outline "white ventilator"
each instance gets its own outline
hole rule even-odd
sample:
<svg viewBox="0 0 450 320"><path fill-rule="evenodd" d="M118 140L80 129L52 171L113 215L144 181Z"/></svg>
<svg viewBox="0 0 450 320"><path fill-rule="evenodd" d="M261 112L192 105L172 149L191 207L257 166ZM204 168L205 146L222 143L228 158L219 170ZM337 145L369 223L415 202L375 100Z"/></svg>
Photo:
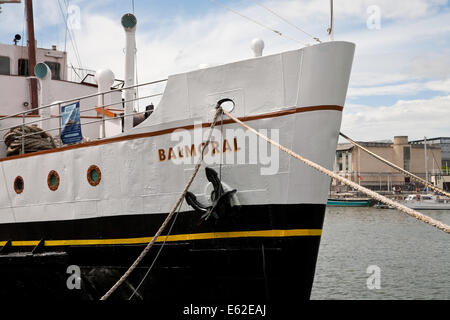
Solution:
<svg viewBox="0 0 450 320"><path fill-rule="evenodd" d="M110 91L113 84L115 80L115 76L113 72L109 69L101 69L96 72L95 77L96 82L98 86L98 93ZM108 118L100 125L99 130L99 137L104 138L116 134L118 134L122 131L120 118L114 119L110 119ZM105 120L105 109L111 108L112 98L111 93L98 95L98 107L102 109L102 116Z"/></svg>
<svg viewBox="0 0 450 320"><path fill-rule="evenodd" d="M256 38L254 40L253 38L251 45L251 49L253 50L254 56L255 57L261 57L263 52L264 46L264 42L262 39Z"/></svg>

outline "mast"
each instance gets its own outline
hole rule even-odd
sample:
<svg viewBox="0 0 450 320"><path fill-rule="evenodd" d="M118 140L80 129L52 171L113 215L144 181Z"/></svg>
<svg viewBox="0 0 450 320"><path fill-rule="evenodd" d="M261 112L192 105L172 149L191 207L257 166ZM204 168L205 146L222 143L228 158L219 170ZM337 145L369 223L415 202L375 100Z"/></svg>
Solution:
<svg viewBox="0 0 450 320"><path fill-rule="evenodd" d="M327 30L328 33L330 37L330 41L334 41L334 15L333 4L333 0L330 0L330 24L328 29Z"/></svg>
<svg viewBox="0 0 450 320"><path fill-rule="evenodd" d="M38 108L37 80L35 77L34 70L36 63L36 45L34 33L33 5L32 0L25 0L25 6L27 21L28 45L28 66L30 79L30 90L31 104L32 114L38 114L37 108Z"/></svg>
<svg viewBox="0 0 450 320"><path fill-rule="evenodd" d="M428 163L427 150L427 141L425 136L424 139L424 145L425 161L425 173L426 179L425 179L428 183L428 165L427 161ZM426 187L426 191L428 192L428 187Z"/></svg>

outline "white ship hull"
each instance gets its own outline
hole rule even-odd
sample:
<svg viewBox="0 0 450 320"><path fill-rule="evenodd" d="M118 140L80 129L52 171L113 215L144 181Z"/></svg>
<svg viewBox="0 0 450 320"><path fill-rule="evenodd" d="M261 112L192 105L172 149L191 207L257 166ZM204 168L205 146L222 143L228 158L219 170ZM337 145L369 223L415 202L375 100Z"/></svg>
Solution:
<svg viewBox="0 0 450 320"><path fill-rule="evenodd" d="M267 130L267 134L278 138L279 142L305 157L327 168L332 169L355 45L344 42L331 42L294 51L201 70L169 77L163 98L151 117L133 130L116 137L34 153L0 159L0 168L3 180L0 184L0 243L7 252L30 251L39 246L40 250L65 252L71 258L64 263L96 265L83 259L90 256L99 265L120 268L130 262L129 257L148 241L180 195L191 174L204 138L195 141L195 124L201 122L206 136L217 100L231 98L235 104L233 114L257 130ZM224 118L224 124L217 123L216 129L224 133L207 151L211 167L220 173L222 183L227 188L237 190L231 203L239 212L228 212L219 219L204 222L185 201L182 206L179 219L167 241L175 246L167 252L178 252L187 261L167 262L167 266L189 266L182 281L194 281L203 267L191 263L194 256L203 262L215 259L225 263L209 276L220 280L217 288L223 288L229 277L241 280L241 292L249 292L266 283L266 293L273 298L280 287L290 282L297 284L300 298L308 298L312 283L330 180L307 166L259 141L258 148L252 150L251 134L245 132L236 124ZM189 190L204 204L210 201L211 188L202 169ZM248 276L260 263L260 255L266 251L270 270L261 275ZM193 138L192 142L173 141L173 134L178 128ZM94 164L101 174L93 186L89 181L89 170ZM49 175L52 171L59 174L58 188L51 191ZM107 258L115 249L125 259L112 261ZM250 269L242 273L237 271L243 256ZM15 182L18 175L23 179L22 190L17 192ZM209 297L226 297L235 293L225 291ZM176 161L189 159L194 161L180 164ZM86 255L75 254L84 248ZM250 161L258 149L255 161ZM217 250L225 255L217 257ZM226 270L235 270L226 276Z"/></svg>

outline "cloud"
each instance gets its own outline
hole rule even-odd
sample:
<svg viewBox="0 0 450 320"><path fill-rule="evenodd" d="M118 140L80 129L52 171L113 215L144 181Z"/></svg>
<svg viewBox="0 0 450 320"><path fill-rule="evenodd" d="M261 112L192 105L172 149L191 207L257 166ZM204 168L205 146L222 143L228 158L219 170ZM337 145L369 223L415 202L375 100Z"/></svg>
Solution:
<svg viewBox="0 0 450 320"><path fill-rule="evenodd" d="M390 106L372 107L361 105L346 105L344 109L341 131L354 139L364 141L389 139L396 135L407 135L412 139L419 139L425 137L450 136L450 128L448 118L450 110L450 95L436 97L429 99L407 100L400 100L396 103Z"/></svg>
<svg viewBox="0 0 450 320"><path fill-rule="evenodd" d="M426 82L426 86L429 90L446 92L450 92L450 78L447 79L442 81L441 80L435 81L431 81L427 83Z"/></svg>
<svg viewBox="0 0 450 320"><path fill-rule="evenodd" d="M411 74L422 77L429 78L433 77L442 78L450 77L450 48L444 48L438 51L441 52L428 52L413 58L411 62L410 69Z"/></svg>
<svg viewBox="0 0 450 320"><path fill-rule="evenodd" d="M407 2L386 0L335 0L335 39L356 42L356 51L348 95L352 102L359 103L358 98L372 99L374 106L382 95L398 96L403 99L389 106L370 107L362 104L347 104L344 110L343 129L355 134L357 139L385 139L398 134L416 135L449 135L448 117L450 77L450 49L448 41L450 31L448 1L442 0L411 0ZM300 44L286 39L220 7L210 7L202 13L195 14L179 11L173 16L165 15L158 17L146 7L151 2L145 2L136 13L138 19L137 40L138 77L140 82L165 78L171 74L189 71L203 64L216 65L252 57L250 42L255 37L263 38L266 44L265 55L298 48ZM118 79L123 77L125 36L120 24L123 7L119 7L116 1L95 1L73 0L81 9L81 29L74 31L83 66L90 69L111 68ZM329 1L305 0L262 1L268 7L303 29L325 41L329 38L325 32L329 22ZM304 42L315 43L312 39L282 21L251 1L222 1L228 6L288 36ZM64 47L64 25L60 16L57 0L35 0L36 20L48 19L38 24L39 30L45 30L46 39L38 41L50 43L58 42L58 48ZM9 5L8 10L0 15L0 38L9 30L22 30L23 21L16 18L23 16L23 6ZM381 30L369 30L365 24L369 16L367 9L370 5L377 5L381 12ZM417 99L418 93L429 93L445 95L427 99ZM67 45L70 62L77 65L69 39ZM56 31L58 18L60 31ZM13 40L8 34L7 41Z"/></svg>
<svg viewBox="0 0 450 320"><path fill-rule="evenodd" d="M380 86L360 87L350 87L348 91L348 97L376 96L397 95L414 95L426 91L430 91L442 92L446 93L450 92L450 78L445 80L440 80L425 82L413 82L401 84Z"/></svg>
<svg viewBox="0 0 450 320"><path fill-rule="evenodd" d="M417 92L417 91L422 89L422 85L419 83L408 83L404 84L395 85L379 86L374 86L361 88L357 88L351 87L348 91L348 97L374 96L383 95L409 95L413 92Z"/></svg>
<svg viewBox="0 0 450 320"><path fill-rule="evenodd" d="M435 12L436 3L417 0L406 6L389 1L378 2L384 14L393 19L400 19L401 23L384 24L380 32L365 29L366 9L371 1L340 1L337 17L342 20L346 16L360 19L364 28L348 30L339 36L345 39L353 40L358 43L348 96L356 103L359 97L374 98L386 95L400 96L404 99L390 106L371 107L364 105L347 104L344 110L343 131L353 135L358 139L386 139L399 134L404 134L419 138L425 135L449 135L448 120L449 96L428 99L407 100L409 96L426 91L448 94L449 80L445 75L445 50L438 54L433 54L413 42L426 36L438 37L447 32L442 23L449 14ZM202 64L215 65L252 57L249 45L253 37L262 37L266 43L265 55L295 48L299 45L286 40L242 18L224 10L212 10L201 16L190 17L178 16L150 30L146 29L138 21L137 38L138 73L140 82L165 78L169 75L195 69ZM124 33L120 25L120 19L116 19L111 15L99 14L95 11L84 10L82 28L76 34L84 66L96 68L110 67L119 79L123 77L124 63ZM314 34L317 24L309 23L316 12L315 19L326 26L328 21L328 6L314 1L276 1L264 3L291 21L296 21L298 25L310 27L308 31ZM277 19L260 8L253 6L238 8L242 13L264 22L275 29L302 37ZM427 64L435 67L427 69ZM406 25L405 20L412 18Z"/></svg>

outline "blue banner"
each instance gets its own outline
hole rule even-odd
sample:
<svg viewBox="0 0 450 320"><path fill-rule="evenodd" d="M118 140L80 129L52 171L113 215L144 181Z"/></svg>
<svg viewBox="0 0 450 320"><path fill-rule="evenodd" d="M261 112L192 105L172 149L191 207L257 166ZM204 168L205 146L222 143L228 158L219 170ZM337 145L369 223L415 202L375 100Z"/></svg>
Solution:
<svg viewBox="0 0 450 320"><path fill-rule="evenodd" d="M82 140L81 126L80 119L80 109L79 102L75 102L75 103L61 107L61 139L64 144L69 144L79 142Z"/></svg>

